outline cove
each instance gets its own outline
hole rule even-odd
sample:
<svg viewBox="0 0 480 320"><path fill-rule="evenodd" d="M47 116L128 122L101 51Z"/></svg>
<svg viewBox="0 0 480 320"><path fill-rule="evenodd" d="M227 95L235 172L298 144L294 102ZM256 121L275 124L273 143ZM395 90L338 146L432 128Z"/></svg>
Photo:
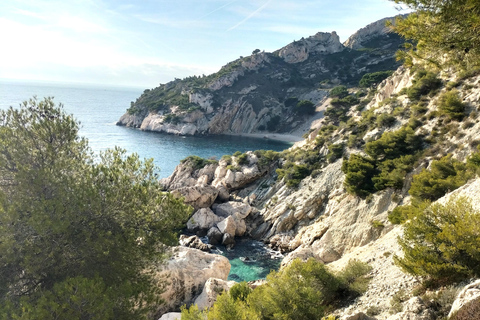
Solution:
<svg viewBox="0 0 480 320"><path fill-rule="evenodd" d="M278 270L284 255L265 246L265 244L259 241L246 238L236 238L236 243L233 249L227 250L225 246L219 245L213 253L221 254L229 259L231 265L231 269L227 280L232 280L237 282L246 281L251 281L265 278L269 274L271 270Z"/></svg>

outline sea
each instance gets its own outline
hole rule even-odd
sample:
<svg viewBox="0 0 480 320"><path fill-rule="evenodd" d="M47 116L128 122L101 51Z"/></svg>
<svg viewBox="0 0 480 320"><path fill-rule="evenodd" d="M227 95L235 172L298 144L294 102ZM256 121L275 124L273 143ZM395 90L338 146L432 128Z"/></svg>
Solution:
<svg viewBox="0 0 480 320"><path fill-rule="evenodd" d="M181 160L190 155L196 155L204 158L219 159L226 154L232 154L237 151L260 150L260 149L280 151L289 148L291 144L272 140L230 136L213 136L189 137L142 131L137 129L118 126L116 124L121 115L125 113L131 102L141 95L144 89L136 88L72 84L47 83L0 80L0 109L6 109L10 107L18 107L22 102L34 97L41 99L52 96L56 104L63 104L65 111L75 117L80 123L80 135L88 139L90 147L97 156L103 151L116 146L126 149L128 153L136 153L142 158L153 158L156 165L159 169L159 177L169 177ZM228 280L243 281L249 281L264 278L273 269L278 269L282 258L281 255L267 248L260 242L248 239L238 239L236 247L232 250L227 250L224 246L219 246L216 252L229 258L232 266Z"/></svg>
<svg viewBox="0 0 480 320"><path fill-rule="evenodd" d="M90 147L97 155L102 151L116 146L126 149L128 153L136 153L142 158L153 158L156 166L160 168L159 177L169 177L181 160L190 155L196 155L203 158L218 159L227 154L232 154L237 151L260 150L259 149L281 151L288 148L291 144L278 141L226 135L218 136L189 137L142 131L137 129L117 126L116 123L133 101L141 95L143 89L135 88L73 84L30 82L0 80L0 109L5 109L11 106L18 107L20 103L33 97L40 99L47 97L53 97L55 102L63 105L66 112L73 115L81 124L79 134L88 139Z"/></svg>

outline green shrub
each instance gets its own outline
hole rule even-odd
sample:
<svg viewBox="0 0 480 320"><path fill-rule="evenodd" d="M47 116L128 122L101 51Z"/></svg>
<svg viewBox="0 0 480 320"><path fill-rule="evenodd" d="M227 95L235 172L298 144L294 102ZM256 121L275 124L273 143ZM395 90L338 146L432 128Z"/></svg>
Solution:
<svg viewBox="0 0 480 320"><path fill-rule="evenodd" d="M395 207L389 214L388 216L388 220L393 224L402 224L410 218L414 217L420 212L424 210L429 204L429 202L421 202L413 204L400 206Z"/></svg>
<svg viewBox="0 0 480 320"><path fill-rule="evenodd" d="M429 282L439 284L446 284L480 276L480 248L478 244L480 240L480 213L475 211L467 199L463 198L456 198L443 205L435 204L417 214L411 222L404 224L404 233L399 243L404 253L404 258L394 257L397 264L408 273L422 277Z"/></svg>
<svg viewBox="0 0 480 320"><path fill-rule="evenodd" d="M357 296L362 294L366 292L368 288L369 280L366 276L373 268L366 263L353 259L348 262L344 269L340 271L337 275L341 280L348 291L350 296Z"/></svg>
<svg viewBox="0 0 480 320"><path fill-rule="evenodd" d="M433 160L430 170L424 169L418 174L413 177L413 181L409 193L414 197L421 200L426 200L433 201L441 197L450 191L452 191L465 184L472 175L472 172L466 170L466 165L458 160L453 159L451 155L447 155L439 160Z"/></svg>
<svg viewBox="0 0 480 320"><path fill-rule="evenodd" d="M365 147L365 152L375 160L394 159L403 155L412 154L421 149L422 139L420 136L415 135L414 130L408 127L392 132L385 132L378 140L367 143Z"/></svg>
<svg viewBox="0 0 480 320"><path fill-rule="evenodd" d="M237 300L246 301L248 296L252 291L252 290L245 281L242 281L242 282L235 284L229 291L230 296L235 300Z"/></svg>
<svg viewBox="0 0 480 320"><path fill-rule="evenodd" d="M412 86L406 89L406 93L410 100L414 101L418 101L422 96L426 95L435 90L441 87L442 81L437 78L437 74L423 70L419 70L416 74L414 78Z"/></svg>
<svg viewBox="0 0 480 320"><path fill-rule="evenodd" d="M206 165L219 163L217 162L219 161L209 159L205 159L195 155L192 155L180 161L182 163L188 163L193 169L198 170L204 168Z"/></svg>
<svg viewBox="0 0 480 320"><path fill-rule="evenodd" d="M280 124L281 118L280 116L276 115L275 114L267 123L267 130L270 131L274 131L278 130L278 125Z"/></svg>
<svg viewBox="0 0 480 320"><path fill-rule="evenodd" d="M311 101L307 100L301 100L303 101L299 101L296 106L296 111L298 114L305 115L313 115L315 112L315 106Z"/></svg>
<svg viewBox="0 0 480 320"><path fill-rule="evenodd" d="M340 99L345 97L349 94L346 86L342 85L335 87L330 90L329 96L333 98L340 98Z"/></svg>
<svg viewBox="0 0 480 320"><path fill-rule="evenodd" d="M374 184L372 181L372 179L378 172L374 161L356 154L352 154L349 159L344 159L342 166L342 170L345 174L345 179L344 184L348 192L357 195L361 197L366 197L371 193L375 191Z"/></svg>
<svg viewBox="0 0 480 320"><path fill-rule="evenodd" d="M328 146L328 149L329 151L326 158L329 163L331 163L335 162L338 158L342 157L344 150L344 144L342 143L338 144L333 144Z"/></svg>
<svg viewBox="0 0 480 320"><path fill-rule="evenodd" d="M394 71L390 70L386 71L382 71L371 73L364 74L359 82L359 86L362 87L366 88L371 87L377 85L385 79L392 75Z"/></svg>
<svg viewBox="0 0 480 320"><path fill-rule="evenodd" d="M390 127L395 123L396 119L394 116L387 114L382 114L377 117L376 122L378 127Z"/></svg>
<svg viewBox="0 0 480 320"><path fill-rule="evenodd" d="M246 153L241 154L234 157L236 157L236 161L238 165L245 165L249 163L248 156Z"/></svg>
<svg viewBox="0 0 480 320"><path fill-rule="evenodd" d="M447 116L451 119L461 121L465 116L465 112L466 106L459 97L459 92L455 88L454 90L448 91L442 94L439 99L439 108L442 113Z"/></svg>

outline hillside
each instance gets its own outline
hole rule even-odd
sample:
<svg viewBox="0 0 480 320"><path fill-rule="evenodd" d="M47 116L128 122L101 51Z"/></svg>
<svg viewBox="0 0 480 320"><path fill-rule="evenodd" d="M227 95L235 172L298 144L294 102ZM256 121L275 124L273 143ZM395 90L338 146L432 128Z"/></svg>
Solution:
<svg viewBox="0 0 480 320"><path fill-rule="evenodd" d="M356 86L364 74L380 71L396 69L399 65L395 60L394 55L403 41L398 35L390 32L385 26L385 22L393 18L388 18L376 22L358 31L342 45L336 32L328 33L319 32L315 35L295 41L272 53L255 50L251 56L239 58L222 67L219 72L206 76L199 77L195 76L181 80L177 79L153 89L147 89L130 107L117 124L146 130L185 135L270 133L268 132L286 133L299 128L322 115L320 107L328 95L328 91L334 86L341 84ZM303 100L313 104L313 108L302 108L299 104Z"/></svg>
<svg viewBox="0 0 480 320"><path fill-rule="evenodd" d="M340 98L326 100L322 107L327 110L325 119L311 131L307 139L283 153L258 151L224 157L218 163L189 158L179 165L172 176L162 181L166 188L186 198L186 202L198 209L191 221L200 221L207 207L210 224L190 226L191 230L225 243L235 243L227 234L254 237L287 254L282 264L287 265L296 258L307 259L311 257L337 268L343 266L352 258L370 263L374 269L371 274L372 282L364 296L349 307L336 312L341 315L368 313L379 319L407 319L408 314L399 313L412 295L412 290L419 285L418 279L405 273L392 262L393 254L402 254L396 238L402 234L402 227L392 223L391 213L397 206L412 204L412 177L442 160L453 168L452 179L457 175L460 185L475 178L475 174L456 170L466 170L462 165L470 155L475 153L480 140L480 122L478 116L480 75L439 74L402 67L378 86L365 90L344 92ZM425 301L412 301L418 310L424 310L429 317L408 319L435 319L435 310ZM407 297L396 308L390 307L390 301L398 298L401 293ZM478 181L472 184L472 189L458 194L470 196L478 191ZM362 161L374 168L370 176L362 171ZM454 111L445 104L449 95L459 109ZM359 97L358 92L365 92L364 96L351 101L348 97ZM450 184L441 195L452 189L454 185ZM225 214L224 207L230 207L230 214ZM352 166L357 159L361 164Z"/></svg>

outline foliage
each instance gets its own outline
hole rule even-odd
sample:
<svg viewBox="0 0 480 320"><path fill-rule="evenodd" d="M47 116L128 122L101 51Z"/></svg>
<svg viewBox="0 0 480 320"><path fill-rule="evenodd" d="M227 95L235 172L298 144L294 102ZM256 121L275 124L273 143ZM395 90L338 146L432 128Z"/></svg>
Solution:
<svg viewBox="0 0 480 320"><path fill-rule="evenodd" d="M438 78L436 73L428 71L423 70L419 70L415 75L412 81L412 85L406 89L406 93L409 99L413 101L418 101L422 96L427 95L431 92L441 87L442 81Z"/></svg>
<svg viewBox="0 0 480 320"><path fill-rule="evenodd" d="M177 239L174 231L182 225L191 213L181 201L164 192L156 177L152 160L140 161L137 155L127 156L125 151L118 149L103 152L95 162L86 141L78 137L78 123L48 98L42 101L31 100L22 104L19 109L11 108L0 113L0 174L2 181L0 188L0 308L0 318L42 318L42 311L84 319L88 314L97 313L111 319L139 319L158 304L158 289L149 270L153 262L161 260L165 244L173 244ZM80 300L85 309L76 309ZM110 311L101 309L101 304L105 305Z"/></svg>
<svg viewBox="0 0 480 320"><path fill-rule="evenodd" d="M267 127L268 131L276 131L278 130L277 126L279 125L281 118L280 116L276 115L272 117L271 117L269 121L267 123Z"/></svg>
<svg viewBox="0 0 480 320"><path fill-rule="evenodd" d="M298 102L296 106L296 111L298 114L305 115L313 115L315 112L315 106L311 101L307 100L302 100Z"/></svg>
<svg viewBox="0 0 480 320"><path fill-rule="evenodd" d="M252 291L252 290L245 281L236 284L230 289L229 293L231 297L235 300L247 301L248 296Z"/></svg>
<svg viewBox="0 0 480 320"><path fill-rule="evenodd" d="M409 219L414 217L420 212L426 209L431 202L425 201L420 202L416 201L413 204L400 206L395 207L388 215L388 220L393 224L402 224Z"/></svg>
<svg viewBox="0 0 480 320"><path fill-rule="evenodd" d="M365 147L365 152L374 159L378 161L389 159L392 160L407 154L413 154L421 148L422 140L420 136L416 135L412 129L407 127L405 127L396 131L384 133L378 140L367 143Z"/></svg>
<svg viewBox="0 0 480 320"><path fill-rule="evenodd" d="M386 71L382 71L371 73L364 74L359 82L359 86L365 88L372 87L379 84L381 82L385 79L392 75L394 71L390 70Z"/></svg>
<svg viewBox="0 0 480 320"><path fill-rule="evenodd" d="M257 156L258 160L258 165L261 169L271 165L273 163L277 161L280 157L280 153L272 150L257 150L253 153Z"/></svg>
<svg viewBox="0 0 480 320"><path fill-rule="evenodd" d="M373 177L378 174L378 170L375 165L374 161L370 159L356 154L352 154L349 159L345 159L342 165L342 170L345 174L345 179L344 184L348 192L357 195L361 197L365 197L371 193L375 191L374 185L372 181Z"/></svg>
<svg viewBox="0 0 480 320"><path fill-rule="evenodd" d="M335 87L334 88L330 90L329 96L333 98L340 98L340 99L345 97L348 95L348 91L346 86L342 85Z"/></svg>
<svg viewBox="0 0 480 320"><path fill-rule="evenodd" d="M235 153L234 155L236 159L237 164L240 165L245 165L249 163L248 156L246 153L240 154Z"/></svg>
<svg viewBox="0 0 480 320"><path fill-rule="evenodd" d="M187 309L185 305L181 307L181 319L184 320L206 320L207 318L206 312L204 311L199 310L198 306L195 303L188 308Z"/></svg>
<svg viewBox="0 0 480 320"><path fill-rule="evenodd" d="M215 160L209 159L205 159L195 155L191 155L180 161L182 163L188 163L193 169L197 170L201 169L210 164L214 164L219 163Z"/></svg>
<svg viewBox="0 0 480 320"><path fill-rule="evenodd" d="M344 147L345 147L343 143L339 143L341 144L332 144L328 146L328 149L329 151L326 158L329 163L333 163L334 162L338 159L342 157L344 151Z"/></svg>
<svg viewBox="0 0 480 320"><path fill-rule="evenodd" d="M480 276L480 251L478 245L480 238L480 213L475 211L467 199L463 198L456 198L443 205L435 204L419 213L408 223L404 224L404 234L399 243L404 253L404 258L394 257L395 261L403 270L414 275L420 276L433 283L444 284Z"/></svg>
<svg viewBox="0 0 480 320"><path fill-rule="evenodd" d="M478 27L480 19L480 6L477 0L453 0L449 1L427 0L393 0L397 3L404 4L416 11L404 18L397 19L394 30L408 40L413 41L415 45L409 45L403 56L407 61L420 60L431 66L446 68L452 66L461 70L466 70L474 68L479 65L480 32Z"/></svg>
<svg viewBox="0 0 480 320"><path fill-rule="evenodd" d="M414 197L421 200L426 200L433 201L441 197L450 191L452 191L465 184L472 175L472 172L466 170L466 165L458 160L454 159L450 154L438 160L432 161L430 170L424 169L418 174L413 177L413 181L409 193Z"/></svg>
<svg viewBox="0 0 480 320"><path fill-rule="evenodd" d="M442 94L439 98L439 104L438 106L441 112L447 116L451 119L461 121L465 116L465 112L466 106L461 100L458 95L458 92L455 88Z"/></svg>

